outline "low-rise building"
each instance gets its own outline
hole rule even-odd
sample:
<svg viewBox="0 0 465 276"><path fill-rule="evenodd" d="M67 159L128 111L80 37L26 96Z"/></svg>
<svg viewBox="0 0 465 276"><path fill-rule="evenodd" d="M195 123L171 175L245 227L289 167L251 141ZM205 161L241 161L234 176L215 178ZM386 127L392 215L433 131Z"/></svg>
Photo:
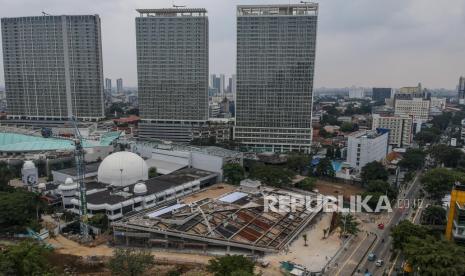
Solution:
<svg viewBox="0 0 465 276"><path fill-rule="evenodd" d="M389 138L388 143L394 147L407 147L411 146L413 135L413 121L411 117L405 116L382 116L378 114L373 114L373 118L372 129L374 130L380 128L389 129Z"/></svg>
<svg viewBox="0 0 465 276"><path fill-rule="evenodd" d="M456 183L451 193L450 198L448 209L448 219L445 234L446 239L458 243L465 244L465 185L460 183Z"/></svg>
<svg viewBox="0 0 465 276"><path fill-rule="evenodd" d="M388 146L388 131L377 129L379 130L361 131L355 132L348 136L348 144L347 161L350 165L352 167L360 170L362 168L368 163L375 161L382 161L386 157Z"/></svg>

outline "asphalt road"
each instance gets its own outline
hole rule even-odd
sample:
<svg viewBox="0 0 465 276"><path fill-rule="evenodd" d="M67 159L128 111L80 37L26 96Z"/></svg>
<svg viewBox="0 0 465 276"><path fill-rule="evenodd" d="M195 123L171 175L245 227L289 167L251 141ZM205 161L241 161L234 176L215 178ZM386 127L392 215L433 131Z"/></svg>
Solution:
<svg viewBox="0 0 465 276"><path fill-rule="evenodd" d="M371 249L369 253L373 252L376 256L376 259L384 260L385 264L381 267L376 267L375 262L367 260L366 256L358 268L360 272L353 275L363 275L367 269L371 273L376 276L381 275L385 272L388 273L391 267L389 261L391 254L390 250L392 243L392 239L390 236L390 229L402 220L409 218L409 214L413 211L412 202L418 199L418 193L420 189L420 174L417 175L413 182L405 193L401 193L398 198L402 199L406 199L404 202L408 201L411 205L407 208L403 208L396 203L396 206L393 206L393 214L390 221L385 226L385 230L377 230L378 238ZM341 274L345 276L350 274ZM385 242L382 242L383 238Z"/></svg>

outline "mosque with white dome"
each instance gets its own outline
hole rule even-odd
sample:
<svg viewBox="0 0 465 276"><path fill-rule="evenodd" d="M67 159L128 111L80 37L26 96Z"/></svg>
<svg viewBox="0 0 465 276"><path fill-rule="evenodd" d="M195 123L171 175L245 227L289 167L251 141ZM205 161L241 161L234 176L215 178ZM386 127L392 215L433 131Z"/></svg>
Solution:
<svg viewBox="0 0 465 276"><path fill-rule="evenodd" d="M121 150L108 156L98 165L97 176L85 178L87 193L87 207L89 216L101 213L106 214L110 220L116 220L129 213L176 201L180 197L193 193L217 182L219 174L194 168L185 168L166 175L159 176L149 179L148 174L149 168L145 160L135 153ZM79 215L80 200L78 184L70 177L57 187L57 193L61 196L64 208Z"/></svg>

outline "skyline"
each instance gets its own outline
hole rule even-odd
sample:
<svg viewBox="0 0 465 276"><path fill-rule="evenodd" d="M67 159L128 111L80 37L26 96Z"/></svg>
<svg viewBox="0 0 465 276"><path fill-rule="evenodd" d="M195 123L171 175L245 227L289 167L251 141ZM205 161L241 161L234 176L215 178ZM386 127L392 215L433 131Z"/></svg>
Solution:
<svg viewBox="0 0 465 276"><path fill-rule="evenodd" d="M416 0L407 2L399 0L378 3L368 0L357 0L349 2L342 0L328 2L321 2L318 27L317 52L314 87L349 87L353 85L360 86L395 87L416 85L420 81L426 88L438 88L455 89L460 75L464 75L463 60L465 60L465 37L462 30L465 25L465 2L458 0L447 1L447 5L433 0ZM48 0L39 2L28 0L11 2L1 0L2 8L0 17L30 16L41 15L42 10L53 15L70 14L99 14L102 24L103 63L104 77L114 79L122 77L126 86L137 86L135 33L136 8L167 8L173 6L173 0L164 0L153 3L145 0L129 1L120 0L116 1L103 0L98 2L82 1L66 1ZM223 73L227 75L234 73L236 58L236 6L243 4L276 4L284 1L214 1L198 0L187 2L176 1L175 5L185 5L207 9L210 23L210 59L209 73ZM4 85L3 60L0 60L0 85Z"/></svg>

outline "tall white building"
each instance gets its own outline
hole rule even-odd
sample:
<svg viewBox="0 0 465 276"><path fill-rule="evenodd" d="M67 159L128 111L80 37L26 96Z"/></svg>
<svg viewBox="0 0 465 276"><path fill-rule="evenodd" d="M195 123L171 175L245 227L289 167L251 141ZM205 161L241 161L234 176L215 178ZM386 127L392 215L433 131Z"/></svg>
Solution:
<svg viewBox="0 0 465 276"><path fill-rule="evenodd" d="M2 32L3 62L4 66L5 86L8 108L8 117L12 119L43 120L67 120L72 115L85 120L98 120L104 117L102 44L101 43L101 23L98 15L66 15L54 16L43 15L39 16L8 18L1 18Z"/></svg>
<svg viewBox="0 0 465 276"><path fill-rule="evenodd" d="M413 118L406 116L382 116L378 114L373 114L372 130L375 130L379 128L385 129L389 129L389 137L388 141L389 145L396 147L407 147L411 146L413 135Z"/></svg>
<svg viewBox="0 0 465 276"><path fill-rule="evenodd" d="M349 90L349 98L352 98L361 99L365 97L365 90L363 88L359 87L351 87Z"/></svg>
<svg viewBox="0 0 465 276"><path fill-rule="evenodd" d="M430 101L422 98L414 98L410 99L395 99L395 107L394 114L400 116L412 116L414 120L426 121L429 119Z"/></svg>
<svg viewBox="0 0 465 276"><path fill-rule="evenodd" d="M122 94L123 92L123 80L124 79L120 78L116 80L117 89L115 90L117 90L117 94Z"/></svg>
<svg viewBox="0 0 465 276"><path fill-rule="evenodd" d="M366 164L375 161L382 161L386 157L388 148L388 132L382 131L370 130L372 131L359 131L352 134L348 137L347 156L347 161L351 167L361 170Z"/></svg>
<svg viewBox="0 0 465 276"><path fill-rule="evenodd" d="M251 150L260 151L286 152L295 150L309 151L312 139L311 115L313 102L313 82L317 29L318 4L305 2L305 4L277 5L255 5L237 6L237 70L236 117L234 132L234 138L246 148Z"/></svg>

